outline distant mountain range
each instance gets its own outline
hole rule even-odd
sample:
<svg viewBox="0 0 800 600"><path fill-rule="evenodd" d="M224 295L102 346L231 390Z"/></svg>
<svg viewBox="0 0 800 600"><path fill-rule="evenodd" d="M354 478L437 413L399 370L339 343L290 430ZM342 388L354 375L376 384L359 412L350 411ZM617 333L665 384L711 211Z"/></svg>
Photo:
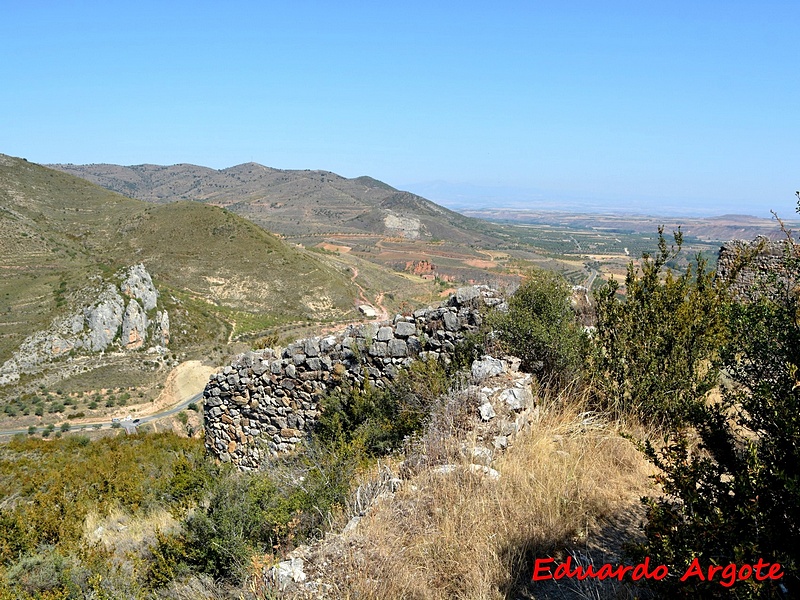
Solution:
<svg viewBox="0 0 800 600"><path fill-rule="evenodd" d="M124 166L105 164L76 165L57 164L50 167L79 177L118 193L149 202L166 203L182 200L192 200L223 207L273 232L288 236L301 236L331 233L369 233L413 239L431 240L440 239L459 243L480 244L496 242L494 227L484 221L463 216L412 193L401 191L370 177L345 178L331 172L315 170L278 170L252 162L220 170L187 164L167 166L150 165Z"/></svg>

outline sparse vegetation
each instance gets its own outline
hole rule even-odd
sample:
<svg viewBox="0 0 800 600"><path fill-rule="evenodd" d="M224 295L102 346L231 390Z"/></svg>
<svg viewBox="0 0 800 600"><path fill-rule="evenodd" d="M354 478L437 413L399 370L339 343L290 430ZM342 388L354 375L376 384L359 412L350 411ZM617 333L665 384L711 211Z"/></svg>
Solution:
<svg viewBox="0 0 800 600"><path fill-rule="evenodd" d="M111 277L132 252L152 266L172 321L175 352L127 364L112 358L98 368L57 381L28 378L1 405L4 418L18 420L21 433L0 450L0 599L245 597L256 578L290 549L343 525L353 514L353 487L387 466L404 461L405 481L365 512L326 574L338 594L361 598L509 598L540 594L528 586L534 558L592 551L598 530L611 530L617 538L605 547L616 560L623 541L630 541L628 561L646 556L678 573L695 556L706 564L779 560L786 571L787 598L798 593L796 539L800 537L798 475L799 305L800 257L788 250L783 265L795 277L779 299L768 295L753 303L731 303L703 259L683 256L681 234L670 248L660 230L657 243L641 235L623 235L610 250L650 254L628 266L624 283L599 286L594 277L606 260L583 257L585 244L601 245L602 232L570 237L552 227L545 235L549 254L535 254L520 241L531 235L458 221L470 239L448 255L448 230L429 225L431 240L419 244L367 232L383 222L380 213L359 216L338 252L292 248L225 209L184 202L152 207L124 199L26 163L31 206L1 214L0 250L21 249L12 278L0 279L3 307L24 306L22 313L0 308L4 331L0 359L26 334L14 324L18 316L38 327L72 307L87 276ZM506 283L527 272L507 311L486 317L496 334L479 333L458 351L449 370L436 361L418 361L383 388L342 386L323 400L319 423L299 453L274 459L259 472L239 473L205 459L202 440L118 431L91 431L94 441L74 430L87 412L153 400L164 386L167 367L188 349L224 358L235 336L250 336L263 348L306 328L353 317L355 299L380 297L386 309L411 312L409 289L443 291L457 278L481 278L490 272ZM480 386L459 397L450 390L466 386L457 370L482 353L485 343L522 358L522 369L534 373L534 425L516 436L478 436L475 427ZM570 284L596 285L597 328L587 337L570 308ZM404 270L406 257L422 249L437 257L431 283L364 262L365 255ZM689 585L670 579L651 591L667 597L715 597L730 593L717 584ZM469 469L470 452L479 446L493 454L497 479ZM731 590L739 598L778 597L777 586L750 582ZM261 284L266 263L293 284L276 297ZM319 245L310 225L295 214L287 218L299 244ZM190 436L202 415L194 402L174 418ZM628 593L616 586L571 591L592 598ZM637 497L647 495L644 532L637 539ZM34 251L47 253L53 272L37 272ZM474 236L501 236L492 252L479 248ZM236 290L220 266L239 265ZM110 227L89 236L100 214ZM331 209L318 202L316 215L331 220ZM528 271L532 259L551 271ZM214 260L196 244L213 245ZM399 207L415 199L394 197Z"/></svg>

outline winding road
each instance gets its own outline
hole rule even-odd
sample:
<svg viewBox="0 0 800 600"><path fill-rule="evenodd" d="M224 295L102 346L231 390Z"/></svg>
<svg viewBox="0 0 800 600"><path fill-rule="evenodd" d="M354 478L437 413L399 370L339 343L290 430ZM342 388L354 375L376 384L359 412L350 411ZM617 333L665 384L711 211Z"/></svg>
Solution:
<svg viewBox="0 0 800 600"><path fill-rule="evenodd" d="M189 404L193 402L198 403L202 401L203 393L200 392L183 400L177 404L171 407L156 413L138 418L135 423L137 427L146 423L170 416L179 412L187 408ZM79 431L82 429L112 429L114 424L111 420L107 420L88 422L82 422L71 425L70 431ZM0 437L17 435L18 434L29 434L28 428L23 429L5 430L0 430ZM37 427L35 432L40 433L48 429L47 427ZM52 431L58 431L57 427Z"/></svg>

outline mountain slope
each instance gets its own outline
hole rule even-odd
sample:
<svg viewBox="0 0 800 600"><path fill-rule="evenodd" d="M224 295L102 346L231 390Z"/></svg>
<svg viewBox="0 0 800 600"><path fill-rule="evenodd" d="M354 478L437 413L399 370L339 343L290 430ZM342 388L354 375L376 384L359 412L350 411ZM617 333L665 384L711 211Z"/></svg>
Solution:
<svg viewBox="0 0 800 600"><path fill-rule="evenodd" d="M175 316L173 331L174 346L201 345L220 336L209 330L235 320L238 312L253 315L261 324L302 319L323 320L355 315L354 306L358 291L347 274L331 267L316 254L290 245L250 222L222 208L187 201L158 205L119 196L79 178L0 154L0 361L6 359L23 338L84 301L87 285L135 263L144 263Z"/></svg>
<svg viewBox="0 0 800 600"><path fill-rule="evenodd" d="M277 170L251 162L220 170L184 164L170 166L140 165L127 167L106 164L84 165L50 165L55 169L75 175L109 189L140 199L160 203L181 200L192 200L223 206L269 230L290 236L332 233L370 233L415 239L446 239L454 242L489 244L496 242L493 226L476 219L465 217L414 194L400 191L384 183L366 176L349 179L327 171L311 170Z"/></svg>

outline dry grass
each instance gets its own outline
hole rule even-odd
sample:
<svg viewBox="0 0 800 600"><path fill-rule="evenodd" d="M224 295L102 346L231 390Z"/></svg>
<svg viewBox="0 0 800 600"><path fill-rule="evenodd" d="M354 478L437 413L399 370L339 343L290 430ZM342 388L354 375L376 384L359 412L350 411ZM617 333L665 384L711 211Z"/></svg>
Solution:
<svg viewBox="0 0 800 600"><path fill-rule="evenodd" d="M407 598L431 600L458 598L485 599L553 596L545 588L533 589L529 583L535 557L561 556L565 549L592 548L592 538L622 514L629 513L649 486L650 466L633 445L619 435L619 426L582 411L582 403L573 399L568 403L557 400L540 406L538 418L531 427L518 435L510 449L492 464L501 474L499 481L461 469L445 475L430 469L417 474L393 497L373 507L336 555L329 576L339 597L366 598ZM598 544L613 554L626 534L624 530ZM572 597L595 597L576 592Z"/></svg>
<svg viewBox="0 0 800 600"><path fill-rule="evenodd" d="M145 515L133 517L130 513L121 508L111 510L107 516L100 516L96 513L89 513L84 522L84 539L90 544L99 543L120 558L126 557L132 553L142 553L156 541L156 531L168 532L179 528L179 523L168 510L164 509L155 510Z"/></svg>

